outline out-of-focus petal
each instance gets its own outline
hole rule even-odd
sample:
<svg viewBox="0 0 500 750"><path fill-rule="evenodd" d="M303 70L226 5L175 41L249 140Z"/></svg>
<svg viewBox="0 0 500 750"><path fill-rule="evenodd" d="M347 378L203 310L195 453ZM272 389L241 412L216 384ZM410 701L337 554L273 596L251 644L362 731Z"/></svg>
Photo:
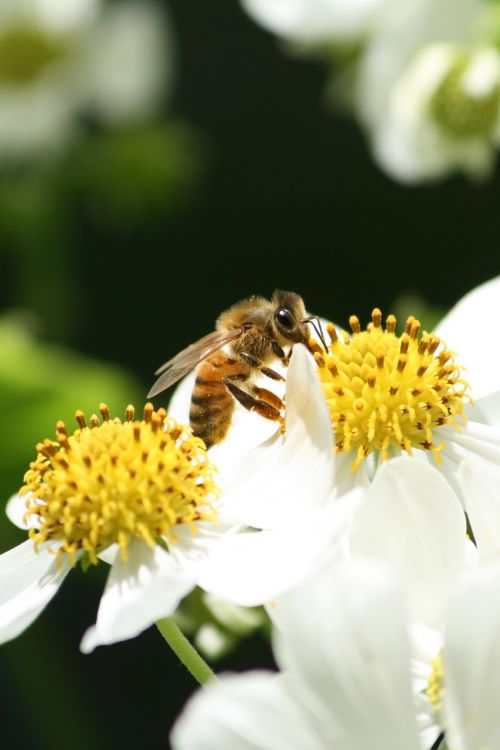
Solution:
<svg viewBox="0 0 500 750"><path fill-rule="evenodd" d="M295 703L283 688L283 677L256 671L249 674L235 677L223 675L218 681L208 685L191 699L174 727L171 737L173 750L254 750L290 750L295 747L304 750L318 750L317 738L307 724L307 718L303 716Z"/></svg>
<svg viewBox="0 0 500 750"><path fill-rule="evenodd" d="M500 629L500 568L496 565L483 568L466 582L452 599L447 616L446 639L444 651L444 671L446 682L444 693L444 721L446 730L447 746L459 750L475 750L481 748L500 748L500 723L498 719L498 697L500 693L500 640L498 636Z"/></svg>
<svg viewBox="0 0 500 750"><path fill-rule="evenodd" d="M173 41L168 33L166 15L150 2L144 0L140 3L125 2L109 8L96 29L89 52L89 92L92 104L103 118L111 122L143 119L155 109L171 84L173 76Z"/></svg>
<svg viewBox="0 0 500 750"><path fill-rule="evenodd" d="M381 12L387 4L387 0L326 0L243 0L242 5L248 13L265 27L280 35L303 42L324 42L340 40L358 39L368 32Z"/></svg>
<svg viewBox="0 0 500 750"><path fill-rule="evenodd" d="M325 744L317 747L370 748L374 750L398 749L417 750L418 746L410 683L409 654L406 626L406 610L403 589L387 569L376 565L342 564L333 562L324 567L321 572L279 600L275 606L279 627L277 632L278 656L281 666L297 678L297 697L306 702L311 714L324 729Z"/></svg>
<svg viewBox="0 0 500 750"><path fill-rule="evenodd" d="M500 468L484 462L466 460L461 463L459 473L465 507L468 514L481 559L495 558L500 560Z"/></svg>
<svg viewBox="0 0 500 750"><path fill-rule="evenodd" d="M355 558L373 558L388 564L406 580L411 597L411 602L414 615L432 625L442 622L442 599L463 573L466 563L466 525L463 511L459 502L446 480L429 464L406 456L389 460L378 470L368 498L354 518L352 532L352 553Z"/></svg>

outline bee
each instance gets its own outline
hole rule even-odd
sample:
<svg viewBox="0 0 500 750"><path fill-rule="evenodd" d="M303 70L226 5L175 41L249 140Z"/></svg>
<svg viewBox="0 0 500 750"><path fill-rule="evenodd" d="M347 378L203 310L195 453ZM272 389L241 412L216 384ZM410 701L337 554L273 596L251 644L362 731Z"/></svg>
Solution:
<svg viewBox="0 0 500 750"><path fill-rule="evenodd" d="M288 365L293 345L299 343L308 346L309 338L308 324L312 324L324 347L326 346L317 316L308 316L302 299L297 293L276 290L270 300L259 296L252 296L237 303L221 314L216 322L216 330L190 345L160 367L155 374L159 376L148 393L148 398L154 397L175 383L192 369L198 365L190 406L190 424L194 435L201 437L208 448L224 439L230 426L236 401L249 411L254 411L267 419L283 423L281 413L284 403L275 393L252 382L259 373L275 381L284 380L282 375L268 365L279 358L284 365Z"/></svg>

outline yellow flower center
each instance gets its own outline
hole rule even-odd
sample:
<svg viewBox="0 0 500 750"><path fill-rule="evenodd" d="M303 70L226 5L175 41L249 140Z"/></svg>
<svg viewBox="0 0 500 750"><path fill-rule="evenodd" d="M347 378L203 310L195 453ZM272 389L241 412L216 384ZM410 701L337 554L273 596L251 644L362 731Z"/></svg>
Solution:
<svg viewBox="0 0 500 750"><path fill-rule="evenodd" d="M432 670L430 675L429 675L427 687L425 690L427 696L436 713L439 714L442 705L444 690L444 672L442 655L441 653L431 661Z"/></svg>
<svg viewBox="0 0 500 750"><path fill-rule="evenodd" d="M460 368L454 361L454 356L436 335L425 333L420 337L420 323L413 317L408 318L405 331L400 337L395 334L396 318L392 315L387 317L385 330L382 326L382 314L378 308L372 311L372 322L362 331L357 316L350 317L351 337L345 331L340 339L333 325L326 326L331 341L327 354L315 345L315 355L320 379L331 416L337 452L356 451L353 470L373 451L379 451L382 459L386 459L391 451L405 451L412 456L412 449L424 449L432 452L436 458L445 443L433 444L433 429L449 423L458 429L457 416L465 420L463 413L464 400L469 399L466 381L460 378Z"/></svg>
<svg viewBox="0 0 500 750"><path fill-rule="evenodd" d="M52 64L64 56L66 52L66 46L62 41L51 37L34 27L14 27L0 34L0 82L20 86L31 83Z"/></svg>
<svg viewBox="0 0 500 750"><path fill-rule="evenodd" d="M203 519L214 520L216 513L213 503L218 493L213 481L214 467L208 460L204 442L193 436L189 428L179 425L161 409L155 412L151 403L145 406L143 420L135 421L133 407L127 407L125 421L111 419L107 405L101 404L102 422L93 414L88 428L82 411L75 414L80 427L70 436L63 422L57 423L57 441L48 439L37 445L38 456L24 477L25 483L19 492L26 495L26 518L36 526L29 531L37 546L46 541L60 541L57 556L67 554L72 565L76 563L80 552L87 552L90 563L97 564L99 552L115 542L120 546L122 560L127 558L127 546L132 539L139 538L151 547L160 541L175 542L173 528L180 524L189 524L194 531L196 521Z"/></svg>

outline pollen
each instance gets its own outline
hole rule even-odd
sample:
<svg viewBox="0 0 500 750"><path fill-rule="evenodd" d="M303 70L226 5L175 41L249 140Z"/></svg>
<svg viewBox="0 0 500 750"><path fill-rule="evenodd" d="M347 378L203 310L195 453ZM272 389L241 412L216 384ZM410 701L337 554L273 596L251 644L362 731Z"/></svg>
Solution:
<svg viewBox="0 0 500 750"><path fill-rule="evenodd" d="M396 317L388 315L383 328L381 311L377 308L372 311L372 320L363 331L356 315L350 318L351 336L344 332L339 335L333 325L327 325L330 342L327 353L316 345L314 354L318 367L318 372L331 417L337 453L352 451L355 456L352 467L355 471L370 453L378 451L383 461L395 452L404 451L411 456L415 449L430 451L439 462L444 442L436 443L434 430L444 425L450 425L458 431L465 420L464 403L471 400L467 392L468 384L461 376L460 366L454 362L454 355L436 335L425 332L421 334L419 321L412 317L407 318L405 330L399 337L396 333Z"/></svg>
<svg viewBox="0 0 500 750"><path fill-rule="evenodd" d="M428 678L427 686L425 692L430 702L436 713L440 713L442 705L444 690L444 674L442 653L441 653L431 661L431 672Z"/></svg>
<svg viewBox="0 0 500 750"><path fill-rule="evenodd" d="M124 421L111 417L107 405L100 404L100 417L91 415L88 426L83 412L77 411L75 415L79 428L69 435L64 422L57 422L56 440L46 439L37 445L37 456L26 473L20 493L26 495L26 520L36 547L45 542L56 542L58 559L65 555L73 566L85 552L90 563L97 564L99 552L115 543L119 545L122 560L126 560L128 544L137 537L151 547L158 543L167 545L175 542L175 526L188 525L194 532L198 520L214 520L216 516L215 502L218 494L214 481L214 466L209 462L203 441L193 436L189 427L178 424L161 409L154 411L152 404L145 404L142 420L135 420L133 406L127 406Z"/></svg>

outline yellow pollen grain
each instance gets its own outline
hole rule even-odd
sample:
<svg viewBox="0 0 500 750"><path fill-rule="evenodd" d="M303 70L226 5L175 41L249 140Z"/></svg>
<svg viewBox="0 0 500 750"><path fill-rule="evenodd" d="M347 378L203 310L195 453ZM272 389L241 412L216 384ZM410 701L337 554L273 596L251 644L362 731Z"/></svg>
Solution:
<svg viewBox="0 0 500 750"><path fill-rule="evenodd" d="M349 323L354 335L350 337L343 332L340 337L331 323L327 327L330 343L328 353L315 355L318 372L330 413L337 452L355 451L355 457L352 465L354 470L371 452L379 451L383 460L392 452L403 451L411 455L414 449L428 450L439 461L439 452L445 446L442 441L436 444L433 432L436 427L451 425L458 430L464 420L464 402L470 399L467 382L460 377L460 366L455 363L453 354L435 334L421 333L420 322L411 316L407 319L404 331L401 336L396 335L396 319L394 315L388 315L383 329L381 310L374 308L371 322L363 331L357 316L350 316Z"/></svg>
<svg viewBox="0 0 500 750"><path fill-rule="evenodd" d="M442 705L444 690L444 674L442 653L441 653L431 661L431 665L432 669L425 692L436 713L440 712Z"/></svg>
<svg viewBox="0 0 500 750"><path fill-rule="evenodd" d="M99 408L102 420L93 415L88 428L83 411L75 412L78 428L70 436L63 422L56 423L57 441L47 439L37 444L37 456L26 473L20 493L26 495L26 519L31 519L37 524L29 533L37 548L44 541L58 542L58 559L66 555L73 566L82 552L87 552L90 563L97 564L99 552L114 543L118 543L123 561L127 558L127 547L133 539L141 539L152 548L159 538L174 542L173 528L180 524L186 524L195 531L195 522L203 519L214 520L216 516L214 503L219 493L214 482L214 467L210 463L202 440L193 436L190 429L167 417L163 408L155 412L151 403L145 406L143 420L134 420L134 409L131 405L126 408L124 421L111 417L108 407L102 403Z"/></svg>

